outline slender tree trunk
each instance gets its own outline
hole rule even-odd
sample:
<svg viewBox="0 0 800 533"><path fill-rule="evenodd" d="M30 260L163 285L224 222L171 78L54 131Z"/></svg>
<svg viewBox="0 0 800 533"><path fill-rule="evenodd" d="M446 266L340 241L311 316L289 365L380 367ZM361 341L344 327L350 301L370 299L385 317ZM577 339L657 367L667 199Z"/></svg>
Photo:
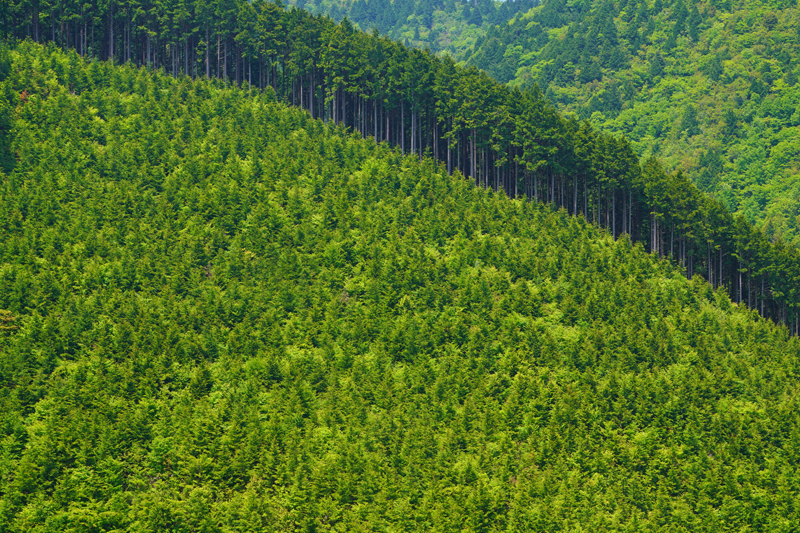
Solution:
<svg viewBox="0 0 800 533"><path fill-rule="evenodd" d="M451 155L451 136L446 139L447 143L447 159L448 173L452 173L453 171ZM450 123L449 132L452 132L453 124L453 119L454 118L450 117Z"/></svg>
<svg viewBox="0 0 800 533"><path fill-rule="evenodd" d="M109 2L109 59L113 64L114 56L114 33L113 10L113 2Z"/></svg>
<svg viewBox="0 0 800 533"><path fill-rule="evenodd" d="M674 221L671 225L670 251L670 255L673 259L675 257L674 254Z"/></svg>
<svg viewBox="0 0 800 533"><path fill-rule="evenodd" d="M621 192L622 208L621 218L622 226L621 231L621 235L628 233L626 225L627 216L626 215L626 198L624 192L624 188Z"/></svg>
<svg viewBox="0 0 800 533"><path fill-rule="evenodd" d="M615 188L612 192L612 237L616 240L616 191Z"/></svg>
<svg viewBox="0 0 800 533"><path fill-rule="evenodd" d="M707 247L708 279L709 283L713 286L711 287L714 288L714 282L712 274L711 255L710 247L710 243L707 243Z"/></svg>
<svg viewBox="0 0 800 533"><path fill-rule="evenodd" d="M573 216L577 217L578 213L578 204L577 206L578 198L578 184L577 173L573 177Z"/></svg>
<svg viewBox="0 0 800 533"><path fill-rule="evenodd" d="M592 218L592 214L589 210L589 205L593 206L595 202L589 202L589 197L588 193L590 188L589 181L586 173L585 172L583 177L584 183L584 214L587 221L591 222Z"/></svg>
<svg viewBox="0 0 800 533"><path fill-rule="evenodd" d="M471 166L470 171L474 182L479 185L477 167L476 135L476 130L473 126L472 131L472 137L470 145L470 162Z"/></svg>
<svg viewBox="0 0 800 533"><path fill-rule="evenodd" d="M738 299L738 303L741 304L743 295L742 294L742 270L741 259L739 259L738 262L739 267L738 270L738 287L739 291ZM740 256L741 258L741 253Z"/></svg>
<svg viewBox="0 0 800 533"><path fill-rule="evenodd" d="M415 142L416 124L416 120L415 113L412 107L411 114L411 129L410 150L411 154L415 154Z"/></svg>
<svg viewBox="0 0 800 533"><path fill-rule="evenodd" d="M439 128L438 123L434 123L433 132L432 130L433 138L434 159L439 160Z"/></svg>
<svg viewBox="0 0 800 533"><path fill-rule="evenodd" d="M653 213L652 218L652 237L651 252L657 252L657 221L655 213Z"/></svg>
<svg viewBox="0 0 800 533"><path fill-rule="evenodd" d="M401 152L405 155L405 134L404 125L405 127L404 101L405 100L401 99L400 120L400 140Z"/></svg>

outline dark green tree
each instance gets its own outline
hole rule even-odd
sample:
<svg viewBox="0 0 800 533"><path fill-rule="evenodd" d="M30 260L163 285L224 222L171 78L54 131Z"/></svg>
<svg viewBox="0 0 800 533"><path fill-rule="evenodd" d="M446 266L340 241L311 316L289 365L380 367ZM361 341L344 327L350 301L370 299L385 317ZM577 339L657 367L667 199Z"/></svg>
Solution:
<svg viewBox="0 0 800 533"><path fill-rule="evenodd" d="M688 136L697 135L700 131L700 125L695 106L691 105L687 105L684 110L680 120L680 131L683 132Z"/></svg>

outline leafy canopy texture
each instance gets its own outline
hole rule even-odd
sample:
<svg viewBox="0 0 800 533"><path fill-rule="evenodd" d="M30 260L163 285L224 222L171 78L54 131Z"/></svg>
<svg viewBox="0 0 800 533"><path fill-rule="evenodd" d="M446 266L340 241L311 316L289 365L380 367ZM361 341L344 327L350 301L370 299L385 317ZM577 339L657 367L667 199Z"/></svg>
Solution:
<svg viewBox="0 0 800 533"><path fill-rule="evenodd" d="M143 66L179 77L212 78L274 93L276 101L306 109L311 117L338 124L422 158L428 154L482 186L504 191L511 198L525 197L542 201L593 221L618 236L642 243L647 251L674 258L690 278L699 273L715 287L723 286L737 303L744 303L800 335L800 250L751 225L742 215L732 216L725 205L696 188L682 172L668 173L656 158L638 159L631 143L623 137L595 131L589 123L556 113L538 87L508 88L474 67L459 68L450 57L440 58L427 51L413 49L383 37L358 31L347 18L336 24L330 18L263 0L191 0L183 4L153 3L119 6L113 2L63 5L59 11L40 4L13 3L3 29L8 43L26 39L50 42L64 49L71 47L82 57ZM7 124L16 98L26 103L29 89L21 85L5 97L10 104L0 110L0 150L2 167L9 173L19 155L9 148L15 130ZM701 116L693 104L682 106L679 127L689 133L701 130ZM553 29L563 22L557 2L535 12L538 21ZM603 35L615 36L614 5L604 5L598 15ZM615 102L630 92L611 89L601 98ZM0 58L0 81L10 69L9 60ZM709 152L703 160L710 165L721 157L719 152ZM653 69L663 73L666 64L654 57ZM735 114L726 127L737 129ZM69 80L70 89L80 86L80 80ZM601 62L591 60L599 76Z"/></svg>
<svg viewBox="0 0 800 533"><path fill-rule="evenodd" d="M346 17L361 29L367 31L375 30L395 40L420 48L427 48L435 52L442 52L455 57L466 55L493 25L503 25L515 16L526 12L538 4L538 0L518 0L506 1L484 0L393 0L289 0L287 4L316 13L324 13L339 21Z"/></svg>
<svg viewBox="0 0 800 533"><path fill-rule="evenodd" d="M270 93L249 92L218 81L177 79L130 66L116 67L29 43L12 50L4 94L11 95L14 169L0 178L0 532L121 531L662 531L668 529L790 531L800 522L796 502L800 460L799 341L698 278L689 281L677 268L562 211L474 186L430 159L407 155L310 118L306 112L276 103Z"/></svg>
<svg viewBox="0 0 800 533"><path fill-rule="evenodd" d="M800 92L798 58L800 54L800 11L795 2L769 2L764 0L693 2L681 0L636 0L577 2L546 0L542 5L517 16L505 24L488 28L461 58L468 64L480 67L497 79L522 87L537 83L559 109L589 120L602 131L627 136L640 157L659 156L668 171L681 169L698 185L766 232L769 237L800 246L800 180L797 161L800 144Z"/></svg>

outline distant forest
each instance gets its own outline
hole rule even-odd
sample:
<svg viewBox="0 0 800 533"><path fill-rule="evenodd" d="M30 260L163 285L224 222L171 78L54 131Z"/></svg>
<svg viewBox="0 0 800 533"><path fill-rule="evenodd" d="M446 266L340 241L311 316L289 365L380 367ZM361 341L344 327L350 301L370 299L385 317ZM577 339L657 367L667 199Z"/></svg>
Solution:
<svg viewBox="0 0 800 533"><path fill-rule="evenodd" d="M560 0L550 0L503 25L484 27L474 38L473 50L460 51L459 59L486 71L497 80L516 86L538 85L548 99L561 111L590 121L597 129L616 135L625 135L640 157L657 156L668 171L683 170L698 187L722 201L729 210L741 213L769 236L779 236L785 241L800 247L800 110L800 10L795 2L773 2L766 0L691 3L683 0L598 0L576 5Z"/></svg>
<svg viewBox="0 0 800 533"><path fill-rule="evenodd" d="M317 13L326 14L339 21L346 17L363 30L369 32L373 30L410 46L429 48L434 52L443 51L456 58L470 53L476 45L485 35L487 28L502 26L538 5L538 0L511 0L499 2L492 0L393 0L290 0L289 4Z"/></svg>
<svg viewBox="0 0 800 533"><path fill-rule="evenodd" d="M734 299L799 333L800 253L793 247L771 241L741 217L734 218L722 204L699 191L681 173L667 174L655 158L640 163L628 141L594 131L587 123L560 116L545 100L537 87L525 90L506 87L475 68L459 68L450 58L440 58L380 36L356 31L348 20L338 22L294 8L287 10L279 3L222 1L218 2L52 5L21 2L6 10L3 21L6 40L29 38L75 49L80 55L160 69L175 76L213 77L275 93L277 100L307 109L312 117L338 124L422 158L425 153L446 163L447 172L458 171L477 185L544 202L600 225L616 238L625 235L652 253L671 257L686 269L687 276L702 275L715 287L723 286ZM12 100L1 113L8 114L15 105ZM7 169L14 157L6 157Z"/></svg>
<svg viewBox="0 0 800 533"><path fill-rule="evenodd" d="M305 8L313 11L324 10L336 20L346 17L366 30L376 29L382 33L388 33L406 23L409 17L413 16L424 28L431 29L433 25L433 19L435 11L441 11L449 15L455 15L467 24L479 26L486 22L495 25L505 24L519 13L524 13L540 4L539 0L515 0L500 2L492 0L465 1L447 0L368 0L356 0L352 2L332 2L324 0L295 0L294 5L299 8ZM330 2L330 7L325 6ZM429 37L429 41L435 40Z"/></svg>

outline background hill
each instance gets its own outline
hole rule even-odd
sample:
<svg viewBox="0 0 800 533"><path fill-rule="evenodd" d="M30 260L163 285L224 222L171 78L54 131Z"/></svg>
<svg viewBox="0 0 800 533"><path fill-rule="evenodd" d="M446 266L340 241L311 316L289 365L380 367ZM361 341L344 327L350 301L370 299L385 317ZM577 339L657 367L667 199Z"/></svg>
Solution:
<svg viewBox="0 0 800 533"><path fill-rule="evenodd" d="M503 25L519 13L524 13L541 2L537 0L515 0L504 2L488 0L462 2L458 0L360 0L355 2L336 0L293 0L287 4L316 13L328 14L337 22L346 17L364 31L376 30L382 34L411 46L430 49L435 52L441 51L456 57L468 54L478 40L494 25Z"/></svg>
<svg viewBox="0 0 800 533"><path fill-rule="evenodd" d="M0 531L447 531L716 530L790 531L800 519L795 501L800 455L799 341L696 277L690 281L675 266L560 210L475 186L428 159L405 155L276 103L271 93L238 89L220 81L171 77L134 67L86 61L73 53L26 43L12 51L3 87L15 166L0 179L0 372Z"/></svg>
<svg viewBox="0 0 800 533"><path fill-rule="evenodd" d="M765 230L768 234L800 245L800 187L798 160L800 141L800 91L797 58L800 53L800 14L794 4L778 4L759 1L686 3L681 0L650 3L631 1L578 4L553 0L503 26L491 29L463 59L504 81L524 85L536 82L560 109L590 120L602 130L626 135L641 156L657 155L669 170L683 169L697 184Z"/></svg>

